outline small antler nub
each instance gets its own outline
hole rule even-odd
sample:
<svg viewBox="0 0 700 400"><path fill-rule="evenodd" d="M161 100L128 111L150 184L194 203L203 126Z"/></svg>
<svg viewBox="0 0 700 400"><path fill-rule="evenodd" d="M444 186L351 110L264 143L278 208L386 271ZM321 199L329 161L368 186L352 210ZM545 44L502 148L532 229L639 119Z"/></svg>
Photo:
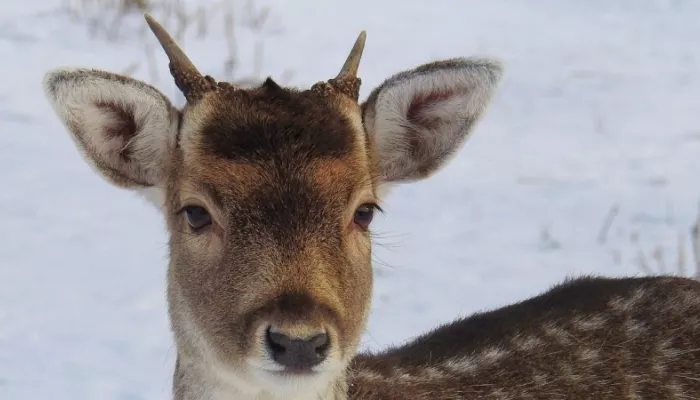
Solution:
<svg viewBox="0 0 700 400"><path fill-rule="evenodd" d="M211 78L202 76L202 75L187 56L161 24L156 21L150 14L144 14L145 19L150 28L158 40L170 61L169 67L172 75L178 88L181 90L188 102L197 99L205 92L216 89L216 84Z"/></svg>
<svg viewBox="0 0 700 400"><path fill-rule="evenodd" d="M366 31L363 30L359 35L344 64L336 78L331 79L327 82L338 91L350 97L356 101L359 99L359 90L361 81L357 76L360 62L364 48L366 39Z"/></svg>
<svg viewBox="0 0 700 400"><path fill-rule="evenodd" d="M336 79L352 79L356 78L359 67L360 62L364 48L366 39L366 31L363 30L359 35L352 49L341 70Z"/></svg>

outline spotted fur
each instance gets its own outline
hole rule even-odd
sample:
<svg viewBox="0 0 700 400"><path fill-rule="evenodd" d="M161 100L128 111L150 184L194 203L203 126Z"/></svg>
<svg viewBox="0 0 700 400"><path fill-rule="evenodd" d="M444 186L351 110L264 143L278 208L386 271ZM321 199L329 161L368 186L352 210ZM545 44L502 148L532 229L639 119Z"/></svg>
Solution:
<svg viewBox="0 0 700 400"><path fill-rule="evenodd" d="M350 370L350 398L367 400L410 399L422 400L475 399L509 400L522 399L644 399L667 400L696 399L700 390L700 283L691 279L663 277L613 279L588 277L568 281L528 300L489 312L480 313L429 332L405 345L375 354L361 354L354 360Z"/></svg>

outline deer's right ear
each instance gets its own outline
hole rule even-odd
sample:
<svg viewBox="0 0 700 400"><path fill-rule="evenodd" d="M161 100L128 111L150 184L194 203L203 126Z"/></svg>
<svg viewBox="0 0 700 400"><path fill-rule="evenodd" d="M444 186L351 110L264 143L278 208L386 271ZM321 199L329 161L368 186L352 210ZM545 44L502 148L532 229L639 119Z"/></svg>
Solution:
<svg viewBox="0 0 700 400"><path fill-rule="evenodd" d="M176 144L180 113L161 92L143 82L119 75L93 69L57 69L45 74L43 84L46 95L54 110L70 133L76 145L91 165L104 177L114 184L125 188L138 189L163 186L168 160Z"/></svg>

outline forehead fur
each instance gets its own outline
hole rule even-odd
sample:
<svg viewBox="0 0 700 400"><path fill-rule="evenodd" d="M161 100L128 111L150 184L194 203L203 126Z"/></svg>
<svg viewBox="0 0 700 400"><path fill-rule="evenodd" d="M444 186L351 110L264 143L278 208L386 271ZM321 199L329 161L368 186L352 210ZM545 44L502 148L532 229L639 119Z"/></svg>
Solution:
<svg viewBox="0 0 700 400"><path fill-rule="evenodd" d="M204 99L203 104L195 106L194 118L181 140L188 142L187 147L200 154L242 163L256 164L285 163L285 168L292 167L298 162L308 163L320 158L335 159L352 157L364 152L364 131L359 129L351 115L352 111L341 96L315 90L300 91L281 87L269 79L262 85L254 90L237 90L232 88L216 92Z"/></svg>
<svg viewBox="0 0 700 400"><path fill-rule="evenodd" d="M358 105L337 94L316 90L300 91L281 87L269 80L258 88L249 91L226 89L210 94L185 112L180 140L184 161L183 177L205 190L213 200L230 208L245 207L249 212L243 213L246 221L239 221L236 216L230 216L230 222L240 230L242 226L254 227L258 233L261 226L279 228L274 236L279 239L304 236L303 231L311 232L310 228L338 231L337 222L328 215L339 215L359 192L372 189L372 171L366 134L361 124Z"/></svg>

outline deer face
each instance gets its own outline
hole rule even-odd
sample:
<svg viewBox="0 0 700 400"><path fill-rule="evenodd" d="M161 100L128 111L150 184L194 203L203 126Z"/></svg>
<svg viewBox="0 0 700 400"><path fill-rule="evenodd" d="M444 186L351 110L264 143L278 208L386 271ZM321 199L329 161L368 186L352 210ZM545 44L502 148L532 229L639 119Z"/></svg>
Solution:
<svg viewBox="0 0 700 400"><path fill-rule="evenodd" d="M490 99L501 73L498 63L483 60L455 59L426 65L395 75L373 91L365 103L358 103L359 80L355 76L365 36L361 35L339 76L304 91L281 87L269 79L257 88L245 90L202 76L154 20L148 21L169 56L173 75L188 101L184 109L175 109L164 95L145 83L103 71L78 69L50 71L43 84L52 105L90 165L113 184L145 193L163 211L170 233L170 262L168 276L169 311L180 363L197 362L210 368L213 375L253 392L316 393L341 374L356 351L369 310L372 285L370 223L384 189L390 184L423 179L437 170L459 148Z"/></svg>
<svg viewBox="0 0 700 400"><path fill-rule="evenodd" d="M260 379L269 376L320 376L338 373L354 353L367 315L372 284L369 227L376 204L374 174L357 106L340 96L323 97L313 90L302 92L283 89L269 81L257 89L243 92L232 88L209 94L183 116L177 155L167 174L166 207L171 235L170 296L175 327L190 324L197 327L198 335L216 354L222 364L255 371ZM193 341L192 331L182 330L183 340Z"/></svg>

